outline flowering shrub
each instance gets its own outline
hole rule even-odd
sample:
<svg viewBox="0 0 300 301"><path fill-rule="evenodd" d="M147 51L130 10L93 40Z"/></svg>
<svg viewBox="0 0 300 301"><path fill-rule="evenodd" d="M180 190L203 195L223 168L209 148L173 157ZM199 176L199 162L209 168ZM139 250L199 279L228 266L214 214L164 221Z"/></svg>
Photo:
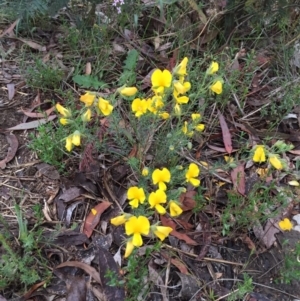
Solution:
<svg viewBox="0 0 300 301"><path fill-rule="evenodd" d="M187 69L188 59L186 56L172 71L156 69L151 76L151 93L146 96L135 87L129 87L125 85L117 89L115 93L104 99L97 93L88 91L79 98L85 106L79 111L64 107L59 103L55 106L61 116L59 121L62 126L68 128L70 133L65 139L65 148L70 153L73 148L82 144L82 140L91 140L93 135L87 124L93 120L97 115L109 118L109 125L113 127L115 112L114 107L118 102L117 98L121 97L130 102L127 108L131 110L133 119L130 119L130 127L136 128L137 140L143 141L148 136L157 137L158 148L162 148L162 152L169 152L180 158L177 152L183 148L189 147L194 136L204 131L206 126L201 122L201 113L193 110L194 105L190 103L190 98L188 94L192 87L188 79ZM177 217L183 212L179 198L182 193L186 191L185 186L198 187L200 183L200 170L198 164L192 163L184 167L174 167L170 160L165 163L162 168L152 168L159 163L154 161L152 165L146 167L142 156L140 155L138 165L145 167L137 169L140 176L137 184L128 188L127 197L132 213L124 213L112 219L111 223L116 226L125 225L125 231L128 236L125 253L125 257L129 256L135 247L143 246L143 236L156 236L162 241L172 232L172 228L163 226L156 222L151 225L153 219L149 218L155 214ZM208 69L204 74L202 87L203 93L211 93L222 94L223 80L216 75L220 65L213 61ZM163 126L167 134L167 143L159 141L157 129ZM113 6L120 7L120 1L115 1Z"/></svg>

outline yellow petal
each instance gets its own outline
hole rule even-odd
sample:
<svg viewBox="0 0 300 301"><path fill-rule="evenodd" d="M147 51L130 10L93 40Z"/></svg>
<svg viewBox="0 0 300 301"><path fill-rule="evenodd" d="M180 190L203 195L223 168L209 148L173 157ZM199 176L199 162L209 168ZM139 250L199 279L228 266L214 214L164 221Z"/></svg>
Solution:
<svg viewBox="0 0 300 301"><path fill-rule="evenodd" d="M150 228L150 223L148 219L144 216L138 216L140 217L133 216L129 218L125 224L125 231L127 235L131 235L137 233L145 235L148 235Z"/></svg>
<svg viewBox="0 0 300 301"><path fill-rule="evenodd" d="M66 125L69 124L69 119L65 118L60 118L60 122L62 125Z"/></svg>
<svg viewBox="0 0 300 301"><path fill-rule="evenodd" d="M127 97L134 96L138 91L136 87L125 87L118 92L123 96Z"/></svg>
<svg viewBox="0 0 300 301"><path fill-rule="evenodd" d="M137 98L135 99L134 99L131 105L132 111L134 112L136 117L139 117L146 113L149 105L147 101L144 99Z"/></svg>
<svg viewBox="0 0 300 301"><path fill-rule="evenodd" d="M279 226L281 230L285 231L289 231L293 228L293 224L291 222L288 218L285 218L279 222Z"/></svg>
<svg viewBox="0 0 300 301"><path fill-rule="evenodd" d="M142 237L140 233L134 233L133 237L132 242L135 247L139 247L143 245L143 242Z"/></svg>
<svg viewBox="0 0 300 301"><path fill-rule="evenodd" d="M222 92L222 82L218 80L219 81L217 81L212 85L210 87L211 91L212 91L217 94L221 94Z"/></svg>
<svg viewBox="0 0 300 301"><path fill-rule="evenodd" d="M167 196L163 189L159 189L154 192L151 192L149 196L148 201L150 205L150 208L152 208L162 203L166 203L167 199Z"/></svg>
<svg viewBox="0 0 300 301"><path fill-rule="evenodd" d="M199 124L195 126L195 130L200 132L204 131L205 127L205 125L203 124Z"/></svg>
<svg viewBox="0 0 300 301"><path fill-rule="evenodd" d="M156 236L162 241L167 237L169 236L169 234L174 230L170 227L160 226L156 226L153 231Z"/></svg>
<svg viewBox="0 0 300 301"><path fill-rule="evenodd" d="M65 147L67 150L68 151L70 152L72 150L73 146L72 139L72 135L70 135L66 138L66 142Z"/></svg>
<svg viewBox="0 0 300 301"><path fill-rule="evenodd" d="M89 92L87 92L87 93L81 96L80 99L81 102L85 103L85 106L88 107L92 106L94 102L96 96L93 94Z"/></svg>
<svg viewBox="0 0 300 301"><path fill-rule="evenodd" d="M145 167L144 167L142 171L142 175L144 176L148 176L149 172L149 168Z"/></svg>
<svg viewBox="0 0 300 301"><path fill-rule="evenodd" d="M254 163L255 162L259 162L257 163L265 162L266 160L265 149L263 145L256 145L255 148L254 154L252 159Z"/></svg>
<svg viewBox="0 0 300 301"><path fill-rule="evenodd" d="M176 115L180 115L181 113L181 108L179 104L178 103L174 106L174 110Z"/></svg>
<svg viewBox="0 0 300 301"><path fill-rule="evenodd" d="M210 66L207 70L206 73L209 75L211 75L215 73L219 70L219 64L216 62L212 62Z"/></svg>
<svg viewBox="0 0 300 301"><path fill-rule="evenodd" d="M109 103L110 102L100 97L98 102L98 106L100 110L104 116L107 116L111 114L113 110L113 106Z"/></svg>
<svg viewBox="0 0 300 301"><path fill-rule="evenodd" d="M72 136L72 144L77 145L75 146L80 146L81 140L81 135L79 131L75 131Z"/></svg>
<svg viewBox="0 0 300 301"><path fill-rule="evenodd" d="M188 181L195 187L198 187L200 184L200 180L198 179L192 178Z"/></svg>
<svg viewBox="0 0 300 301"><path fill-rule="evenodd" d="M171 201L170 204L170 215L173 217L180 215L183 211L174 201Z"/></svg>
<svg viewBox="0 0 300 301"><path fill-rule="evenodd" d="M132 242L132 240L131 240L127 242L126 247L125 253L124 257L126 258L129 257L132 252L134 248L134 246Z"/></svg>
<svg viewBox="0 0 300 301"><path fill-rule="evenodd" d="M191 114L191 116L193 121L197 120L201 118L201 114L197 113L195 113Z"/></svg>
<svg viewBox="0 0 300 301"><path fill-rule="evenodd" d="M58 103L57 102L56 107L57 111L62 115L65 117L71 117L71 111L67 109Z"/></svg>
<svg viewBox="0 0 300 301"><path fill-rule="evenodd" d="M127 221L126 215L124 214L122 215L121 215L111 219L110 222L112 224L115 226L119 226L123 224Z"/></svg>
<svg viewBox="0 0 300 301"><path fill-rule="evenodd" d="M83 122L87 122L91 120L91 116L92 114L90 109L86 109L88 110L84 113L83 114L81 117L81 118Z"/></svg>
<svg viewBox="0 0 300 301"><path fill-rule="evenodd" d="M171 178L171 174L169 170L166 168L161 169L163 170L157 169L156 168L152 174L152 178L154 186L155 185L161 183L165 183L163 182L169 183Z"/></svg>
<svg viewBox="0 0 300 301"><path fill-rule="evenodd" d="M183 76L187 74L186 68L187 69L188 58L186 57L184 57L184 58L181 62L176 68L175 73L180 76Z"/></svg>
<svg viewBox="0 0 300 301"><path fill-rule="evenodd" d="M167 119L170 117L169 113L165 112L164 112L159 115L161 118L166 120Z"/></svg>
<svg viewBox="0 0 300 301"><path fill-rule="evenodd" d="M158 205L155 206L156 211L160 214L163 215L166 213L166 209L162 206L158 204Z"/></svg>
<svg viewBox="0 0 300 301"><path fill-rule="evenodd" d="M127 197L129 200L133 200L129 203L133 208L137 208L139 204L144 202L146 198L145 195L143 188L140 188L136 186L132 186L134 187L130 187L127 192Z"/></svg>
<svg viewBox="0 0 300 301"><path fill-rule="evenodd" d="M287 183L292 186L299 186L300 185L298 181L294 180L290 181Z"/></svg>
<svg viewBox="0 0 300 301"><path fill-rule="evenodd" d="M160 69L157 69L152 73L151 78L152 88L155 89L160 88L162 89L158 92L163 92L165 87L166 88L167 88L171 86L172 79L172 75L170 71L166 70L161 71Z"/></svg>
<svg viewBox="0 0 300 301"><path fill-rule="evenodd" d="M283 165L281 161L278 157L277 155L269 154L269 161L273 167L277 169L277 170L281 170L283 169Z"/></svg>

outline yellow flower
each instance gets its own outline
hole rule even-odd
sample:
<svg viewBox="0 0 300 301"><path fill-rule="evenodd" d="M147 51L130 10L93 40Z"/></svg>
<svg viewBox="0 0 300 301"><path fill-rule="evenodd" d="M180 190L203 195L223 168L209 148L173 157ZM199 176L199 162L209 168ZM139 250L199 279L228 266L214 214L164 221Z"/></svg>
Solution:
<svg viewBox="0 0 300 301"><path fill-rule="evenodd" d="M143 188L139 188L136 186L132 186L134 187L130 187L127 192L127 198L132 201L129 202L129 203L133 208L137 208L139 205L139 203L143 204L146 198L145 195Z"/></svg>
<svg viewBox="0 0 300 301"><path fill-rule="evenodd" d="M203 124L199 124L195 126L195 130L200 132L204 131L205 127L205 125Z"/></svg>
<svg viewBox="0 0 300 301"><path fill-rule="evenodd" d="M146 113L148 108L148 104L146 100L144 99L143 99L138 98L134 99L131 106L132 107L132 111L136 114L134 115L139 118L141 116Z"/></svg>
<svg viewBox="0 0 300 301"><path fill-rule="evenodd" d="M132 242L132 239L128 241L126 245L126 248L124 258L127 258L132 252L134 248L134 246Z"/></svg>
<svg viewBox="0 0 300 301"><path fill-rule="evenodd" d="M256 145L254 149L254 153L253 158L252 157L253 162L259 162L257 163L265 162L266 160L266 158L265 149L263 145Z"/></svg>
<svg viewBox="0 0 300 301"><path fill-rule="evenodd" d="M169 236L169 234L174 230L170 227L162 226L153 226L151 230L152 230L155 235L162 241L167 237Z"/></svg>
<svg viewBox="0 0 300 301"><path fill-rule="evenodd" d="M212 85L210 87L211 91L212 91L217 94L221 94L222 92L222 85L223 85L221 81L219 80L217 81Z"/></svg>
<svg viewBox="0 0 300 301"><path fill-rule="evenodd" d="M158 213L162 215L166 213L166 209L159 204L166 203L167 199L167 197L166 193L162 190L158 189L157 191L150 193L149 198L150 209L151 208L155 208Z"/></svg>
<svg viewBox="0 0 300 301"><path fill-rule="evenodd" d="M121 215L111 219L110 222L112 224L115 226L119 226L125 223L131 216L130 214L123 214Z"/></svg>
<svg viewBox="0 0 300 301"><path fill-rule="evenodd" d="M188 58L186 57L184 57L184 58L178 66L176 67L175 72L176 75L183 76L187 74L186 68L187 69Z"/></svg>
<svg viewBox="0 0 300 301"><path fill-rule="evenodd" d="M197 113L193 113L192 115L191 113L192 120L195 121L201 118L201 114Z"/></svg>
<svg viewBox="0 0 300 301"><path fill-rule="evenodd" d="M191 86L192 85L188 82L181 83L180 81L174 81L174 87L177 93L180 94L185 94L189 89L190 91Z"/></svg>
<svg viewBox="0 0 300 301"><path fill-rule="evenodd" d="M100 110L104 116L107 116L111 114L113 110L113 106L109 103L110 102L100 97L98 102L98 106Z"/></svg>
<svg viewBox="0 0 300 301"><path fill-rule="evenodd" d="M77 129L72 135L72 144L74 144L76 146L80 146L81 142L81 134Z"/></svg>
<svg viewBox="0 0 300 301"><path fill-rule="evenodd" d="M71 117L71 111L68 109L67 109L58 103L57 102L56 107L57 111L62 115L65 117Z"/></svg>
<svg viewBox="0 0 300 301"><path fill-rule="evenodd" d="M66 125L70 123L69 122L70 120L66 118L60 118L60 122L62 125Z"/></svg>
<svg viewBox="0 0 300 301"><path fill-rule="evenodd" d="M142 175L144 176L148 176L149 172L149 168L145 167L144 167L142 171Z"/></svg>
<svg viewBox="0 0 300 301"><path fill-rule="evenodd" d="M88 92L80 97L80 102L81 100L84 104L85 102L85 106L88 107L92 106L94 102L96 95L93 94L89 92Z"/></svg>
<svg viewBox="0 0 300 301"><path fill-rule="evenodd" d="M176 202L172 201L169 203L170 213L170 215L173 217L178 216L184 211L181 208Z"/></svg>
<svg viewBox="0 0 300 301"><path fill-rule="evenodd" d="M179 104L176 104L174 107L175 114L180 115L181 113L181 108Z"/></svg>
<svg viewBox="0 0 300 301"><path fill-rule="evenodd" d="M186 120L184 123L184 125L182 129L183 133L188 136L191 137L192 136L194 132L192 131L189 132L188 129L188 124Z"/></svg>
<svg viewBox="0 0 300 301"><path fill-rule="evenodd" d="M285 218L279 222L279 226L281 230L285 231L289 231L293 228L293 224L291 222L288 218Z"/></svg>
<svg viewBox="0 0 300 301"><path fill-rule="evenodd" d="M172 78L172 73L171 75L170 71L166 70L161 71L160 69L157 69L152 73L151 78L152 88L156 94L157 93L161 94L163 93L165 88L169 88L171 86Z"/></svg>
<svg viewBox="0 0 300 301"><path fill-rule="evenodd" d="M184 104L188 103L189 99L189 97L185 96L177 96L179 95L177 91L175 90L174 89L173 95L175 99L177 105L178 104Z"/></svg>
<svg viewBox="0 0 300 301"><path fill-rule="evenodd" d="M188 172L187 170L185 177L186 175L186 182L192 183L191 184L195 187L196 187L200 185L200 181L199 179L195 179L199 176L200 171L199 167L194 163L192 163L189 165Z"/></svg>
<svg viewBox="0 0 300 301"><path fill-rule="evenodd" d="M148 219L144 216L138 216L140 217L133 216L129 218L129 219L125 224L125 231L128 236L132 235L133 233L133 237L132 242L133 246L138 247L142 246L143 242L141 235L141 234L146 235L150 234L149 233L150 227L150 223Z"/></svg>
<svg viewBox="0 0 300 301"><path fill-rule="evenodd" d="M91 120L91 114L92 114L90 109L86 109L88 110L84 113L83 114L81 117L81 118L83 122L87 122Z"/></svg>
<svg viewBox="0 0 300 301"><path fill-rule="evenodd" d="M164 112L158 115L161 117L161 118L166 120L167 119L170 117L170 114L166 112Z"/></svg>
<svg viewBox="0 0 300 301"><path fill-rule="evenodd" d="M166 190L167 188L165 183L169 183L171 178L171 176L170 171L166 168L161 169L163 170L157 169L156 168L152 174L152 178L153 182L154 185L158 184L160 190Z"/></svg>
<svg viewBox="0 0 300 301"><path fill-rule="evenodd" d="M224 161L225 159L226 163L233 163L234 162L234 158L233 158L229 156L224 156Z"/></svg>
<svg viewBox="0 0 300 301"><path fill-rule="evenodd" d="M215 73L219 70L219 64L216 62L212 62L209 68L207 69L206 74L211 75Z"/></svg>
<svg viewBox="0 0 300 301"><path fill-rule="evenodd" d="M73 147L72 140L72 135L70 135L66 138L66 142L65 147L67 150L68 151L70 152L71 151Z"/></svg>
<svg viewBox="0 0 300 301"><path fill-rule="evenodd" d="M138 91L136 87L123 87L125 88L121 88L119 91L119 93L123 96L127 97L134 96Z"/></svg>
<svg viewBox="0 0 300 301"><path fill-rule="evenodd" d="M79 146L80 144L80 135L81 135L79 131L75 131L75 132L67 137L66 140L65 148L70 152L73 148L73 145Z"/></svg>
<svg viewBox="0 0 300 301"><path fill-rule="evenodd" d="M300 185L298 181L294 180L290 181L287 183L292 186L299 186Z"/></svg>
<svg viewBox="0 0 300 301"><path fill-rule="evenodd" d="M278 157L278 155L270 154L269 155L269 161L274 168L278 170L282 170L283 169L283 165L281 161Z"/></svg>
<svg viewBox="0 0 300 301"><path fill-rule="evenodd" d="M162 102L162 97L158 95L156 95L151 98L147 100L147 107L149 111L155 114L157 113L157 111L161 109L164 105L163 100Z"/></svg>

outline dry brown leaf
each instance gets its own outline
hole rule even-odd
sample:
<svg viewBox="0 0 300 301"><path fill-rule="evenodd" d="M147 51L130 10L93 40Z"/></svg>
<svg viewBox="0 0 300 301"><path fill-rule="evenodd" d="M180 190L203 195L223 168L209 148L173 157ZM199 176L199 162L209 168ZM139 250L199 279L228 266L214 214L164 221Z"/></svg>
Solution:
<svg viewBox="0 0 300 301"><path fill-rule="evenodd" d="M6 163L12 160L14 157L18 149L19 144L17 139L15 135L11 134L7 135L6 134L6 138L10 146L8 149L6 157L2 160L0 162L0 168L3 169L6 167Z"/></svg>
<svg viewBox="0 0 300 301"><path fill-rule="evenodd" d="M15 85L13 83L9 83L8 85L7 83L8 95L8 99L11 100L12 100L15 94Z"/></svg>
<svg viewBox="0 0 300 301"><path fill-rule="evenodd" d="M244 164L240 164L231 171L231 178L234 185L234 186L240 194L245 195L245 179Z"/></svg>
<svg viewBox="0 0 300 301"><path fill-rule="evenodd" d="M87 62L85 68L85 73L86 75L90 75L92 70L91 63L89 62Z"/></svg>
<svg viewBox="0 0 300 301"><path fill-rule="evenodd" d="M109 207L110 207L111 203L106 201L104 201L100 203L93 208L92 208L90 213L87 217L84 224L83 233L87 235L87 237L90 237L92 234L94 229L98 224L99 223L101 214Z"/></svg>
<svg viewBox="0 0 300 301"><path fill-rule="evenodd" d="M101 280L99 274L96 269L82 262L74 261L67 261L69 262L65 262L57 266L56 269L64 267L77 267L83 270L88 274L96 281L101 285Z"/></svg>
<svg viewBox="0 0 300 301"><path fill-rule="evenodd" d="M222 112L218 111L218 116L220 124L222 131L223 140L226 151L227 151L230 155L233 149L232 146L231 135L224 117L221 113Z"/></svg>
<svg viewBox="0 0 300 301"><path fill-rule="evenodd" d="M45 52L47 50L46 47L47 46L43 46L35 42L21 38L19 38L17 39L21 41L33 49L43 52Z"/></svg>
<svg viewBox="0 0 300 301"><path fill-rule="evenodd" d="M12 23L8 28L4 30L2 34L0 35L0 39L1 38L7 34L11 37L15 35L14 34L13 31L15 27L19 20L18 18L17 20Z"/></svg>
<svg viewBox="0 0 300 301"><path fill-rule="evenodd" d="M57 117L56 115L52 115L45 119L46 118L41 119L26 123L22 123L16 126L7 129L5 129L9 131L16 130L20 130L33 129L39 127L41 125L53 120Z"/></svg>
<svg viewBox="0 0 300 301"><path fill-rule="evenodd" d="M29 117L34 118L41 118L45 117L45 115L49 116L55 109L55 106L54 106L50 108L43 113L37 113L26 111L22 109L21 109L24 114Z"/></svg>

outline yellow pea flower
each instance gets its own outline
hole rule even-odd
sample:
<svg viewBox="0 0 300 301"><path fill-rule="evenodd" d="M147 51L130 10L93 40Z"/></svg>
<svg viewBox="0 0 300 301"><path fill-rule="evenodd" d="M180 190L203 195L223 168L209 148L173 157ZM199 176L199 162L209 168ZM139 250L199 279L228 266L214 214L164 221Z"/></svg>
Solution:
<svg viewBox="0 0 300 301"><path fill-rule="evenodd" d="M154 234L162 241L167 237L169 236L169 234L174 230L170 227L162 226L152 226L151 229Z"/></svg>
<svg viewBox="0 0 300 301"><path fill-rule="evenodd" d="M181 83L180 81L174 81L174 87L177 93L180 94L185 94L189 89L190 91L191 86L192 85L188 82Z"/></svg>
<svg viewBox="0 0 300 301"><path fill-rule="evenodd" d="M262 145L256 145L254 149L253 159L252 157L253 162L259 162L257 163L265 162L266 160L265 147Z"/></svg>
<svg viewBox="0 0 300 301"><path fill-rule="evenodd" d="M65 147L67 150L67 151L71 152L72 148L73 150L72 135L70 135L66 138L66 142Z"/></svg>
<svg viewBox="0 0 300 301"><path fill-rule="evenodd" d="M131 216L131 215L126 213L111 219L110 222L112 224L115 226L119 226L125 223Z"/></svg>
<svg viewBox="0 0 300 301"><path fill-rule="evenodd" d="M201 118L201 114L197 113L193 113L192 115L191 113L191 117L193 121L195 121Z"/></svg>
<svg viewBox="0 0 300 301"><path fill-rule="evenodd" d="M176 202L172 201L169 204L170 213L171 217L179 216L183 211L181 208Z"/></svg>
<svg viewBox="0 0 300 301"><path fill-rule="evenodd" d="M186 135L190 137L193 136L194 131L193 133L193 131L188 131L188 125L187 121L185 121L183 126L182 128L182 132Z"/></svg>
<svg viewBox="0 0 300 301"><path fill-rule="evenodd" d="M189 166L188 171L187 171L185 176L186 178L186 182L192 183L191 184L195 187L196 187L200 185L200 180L196 178L199 176L200 170L198 166L194 163L191 163Z"/></svg>
<svg viewBox="0 0 300 301"><path fill-rule="evenodd" d="M210 90L217 94L221 94L222 92L222 85L223 85L221 81L220 80L216 81L213 85L210 86Z"/></svg>
<svg viewBox="0 0 300 301"><path fill-rule="evenodd" d="M291 222L288 218L285 218L279 222L279 226L281 230L285 231L289 231L293 228L293 224Z"/></svg>
<svg viewBox="0 0 300 301"><path fill-rule="evenodd" d="M278 155L273 154L269 154L269 161L274 168L278 170L282 170L283 169L283 165L281 161L278 157Z"/></svg>
<svg viewBox="0 0 300 301"><path fill-rule="evenodd" d="M147 109L154 114L156 114L164 105L163 101L161 96L157 95L154 96L146 101L147 103Z"/></svg>
<svg viewBox="0 0 300 301"><path fill-rule="evenodd" d="M81 102L85 103L85 106L88 107L92 106L96 97L96 95L91 93L92 92L87 92L87 93L81 96L80 99Z"/></svg>
<svg viewBox="0 0 300 301"><path fill-rule="evenodd" d="M134 250L134 246L132 242L132 239L131 239L127 242L126 246L124 258L125 258L129 257L133 250Z"/></svg>
<svg viewBox="0 0 300 301"><path fill-rule="evenodd" d="M149 172L149 168L145 167L144 167L142 171L142 175L144 176L148 176Z"/></svg>
<svg viewBox="0 0 300 301"><path fill-rule="evenodd" d="M205 127L205 125L203 124L199 124L195 126L195 130L200 132L204 131Z"/></svg>
<svg viewBox="0 0 300 301"><path fill-rule="evenodd" d="M174 99L175 97L176 104L187 104L189 101L189 97L185 96L179 96L178 92L175 89L173 92Z"/></svg>
<svg viewBox="0 0 300 301"><path fill-rule="evenodd" d="M74 144L76 146L80 146L81 142L81 134L77 129L72 135L72 144Z"/></svg>
<svg viewBox="0 0 300 301"><path fill-rule="evenodd" d="M209 68L207 69L206 74L211 75L215 73L219 70L219 66L218 62L212 62Z"/></svg>
<svg viewBox="0 0 300 301"><path fill-rule="evenodd" d="M181 113L181 108L179 104L178 103L174 106L174 110L176 115L180 115Z"/></svg>
<svg viewBox="0 0 300 301"><path fill-rule="evenodd" d="M145 195L143 188L140 188L136 186L132 186L134 187L130 187L127 192L127 198L132 201L129 202L129 204L134 208L138 208L139 204L139 203L143 204L146 198Z"/></svg>
<svg viewBox="0 0 300 301"><path fill-rule="evenodd" d="M125 231L128 236L133 235L133 237L132 242L133 246L138 247L142 246L143 242L141 234L142 235L148 235L150 230L150 223L147 217L143 216L135 217L137 216L133 216L129 218L129 219L125 224Z"/></svg>
<svg viewBox="0 0 300 301"><path fill-rule="evenodd" d="M127 97L134 96L138 91L136 87L123 87L125 88L121 88L119 91L119 93L123 96Z"/></svg>
<svg viewBox="0 0 300 301"><path fill-rule="evenodd" d="M83 114L81 117L81 118L83 122L87 122L91 120L91 116L92 114L91 109L86 109L88 110L84 113Z"/></svg>
<svg viewBox="0 0 300 301"><path fill-rule="evenodd" d="M60 118L60 120L59 120L62 125L66 125L69 124L70 120L66 118Z"/></svg>
<svg viewBox="0 0 300 301"><path fill-rule="evenodd" d="M109 103L110 102L100 97L98 101L98 106L100 110L104 116L107 116L111 114L113 110L113 106Z"/></svg>
<svg viewBox="0 0 300 301"><path fill-rule="evenodd" d="M152 178L153 182L154 185L158 184L160 190L166 191L167 187L165 183L169 183L171 178L171 174L169 170L166 168L161 169L163 170L157 169L156 168L152 174Z"/></svg>
<svg viewBox="0 0 300 301"><path fill-rule="evenodd" d="M188 58L186 57L184 57L180 64L175 68L175 74L181 76L183 76L187 74L186 68L187 69Z"/></svg>
<svg viewBox="0 0 300 301"><path fill-rule="evenodd" d="M170 114L166 112L162 112L164 113L159 114L160 117L165 120L169 118L170 116Z"/></svg>
<svg viewBox="0 0 300 301"><path fill-rule="evenodd" d="M155 208L158 213L162 215L163 215L166 213L166 209L160 204L166 203L167 199L167 197L166 193L162 190L158 189L157 191L153 192L151 192L149 196L149 200L150 208Z"/></svg>
<svg viewBox="0 0 300 301"><path fill-rule="evenodd" d="M135 99L134 99L131 106L132 110L135 114L135 116L139 118L141 116L146 113L148 108L148 104L146 100L144 99L137 98Z"/></svg>
<svg viewBox="0 0 300 301"><path fill-rule="evenodd" d="M169 88L171 85L172 79L172 75L170 71L166 70L163 70L157 69L152 73L151 77L152 89L153 89L155 93L161 94L163 93L165 88Z"/></svg>
<svg viewBox="0 0 300 301"><path fill-rule="evenodd" d="M56 106L55 106L58 112L65 117L71 117L71 115L72 115L70 110L66 108L61 105L59 104L61 103L57 103Z"/></svg>

